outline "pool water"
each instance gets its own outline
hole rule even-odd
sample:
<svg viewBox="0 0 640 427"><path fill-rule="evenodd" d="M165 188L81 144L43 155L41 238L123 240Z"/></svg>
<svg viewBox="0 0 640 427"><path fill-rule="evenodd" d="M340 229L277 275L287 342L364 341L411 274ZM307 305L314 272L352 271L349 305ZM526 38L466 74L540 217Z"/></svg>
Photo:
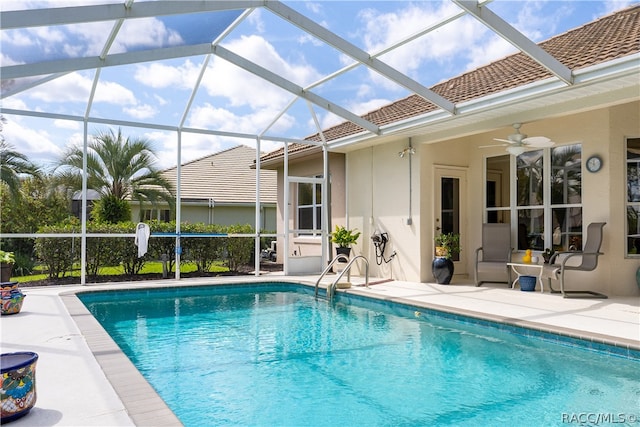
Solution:
<svg viewBox="0 0 640 427"><path fill-rule="evenodd" d="M416 426L565 425L582 421L612 420L633 423L640 414L640 361L633 360L512 334L490 327L443 318L425 310L406 308L392 309L380 302L342 302L339 294L334 303L316 299L305 286L274 284L270 285L207 287L79 294L80 298L169 406L186 426Z"/></svg>

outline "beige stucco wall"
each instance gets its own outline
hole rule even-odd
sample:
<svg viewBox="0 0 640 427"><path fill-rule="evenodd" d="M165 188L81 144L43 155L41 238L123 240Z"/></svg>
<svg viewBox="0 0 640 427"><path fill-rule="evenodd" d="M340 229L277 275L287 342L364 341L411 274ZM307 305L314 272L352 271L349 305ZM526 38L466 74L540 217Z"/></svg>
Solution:
<svg viewBox="0 0 640 427"><path fill-rule="evenodd" d="M211 223L215 224L224 225L249 224L253 226L255 223L255 206L218 206L211 209L206 205L183 205L181 212L181 221L187 223L202 223L207 224ZM263 210L262 222L261 226L265 229L271 231L276 230L276 206L265 206ZM139 218L139 210L137 206L132 206L132 218L136 219Z"/></svg>
<svg viewBox="0 0 640 427"><path fill-rule="evenodd" d="M509 126L494 131L432 144L423 143L420 137L414 137L411 141L417 152L411 158L411 182L409 182L409 157L399 158L398 153L410 143L404 138L388 143L351 152L346 155L348 224L363 231L364 237L355 248L356 252L368 257L372 265L371 275L396 279L426 282L432 281L431 266L435 225L433 209L434 197L434 171L437 166L451 166L466 172L465 214L462 219L466 232L462 242L463 251L467 254L463 271L473 278L474 252L481 242L481 225L484 220L483 202L485 181L484 166L486 157L504 154L504 147L480 149L479 146L493 143L493 138L503 138L513 131ZM583 225L599 221L607 222L599 267L593 272L576 272L567 276L568 288L591 289L601 291L608 295L640 295L634 274L640 265L640 258L625 257L626 198L625 137L640 137L640 103L636 102L608 108L526 123L521 130L528 135L546 135L560 145L581 142L583 163L591 154L600 154L605 164L600 172L592 174L583 169ZM377 230L389 233L390 240L385 256L397 251L397 256L388 264L376 265L374 249L369 237ZM406 224L410 215L413 224ZM522 255L515 253L514 261Z"/></svg>

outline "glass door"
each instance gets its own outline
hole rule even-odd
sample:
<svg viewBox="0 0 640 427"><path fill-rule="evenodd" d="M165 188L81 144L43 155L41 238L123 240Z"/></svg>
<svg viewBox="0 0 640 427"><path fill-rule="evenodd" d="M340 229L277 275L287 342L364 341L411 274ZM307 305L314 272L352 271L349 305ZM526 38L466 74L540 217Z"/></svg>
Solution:
<svg viewBox="0 0 640 427"><path fill-rule="evenodd" d="M466 231L464 225L466 221L464 217L465 213L464 207L464 203L466 191L466 170L459 168L437 167L435 171L435 202L434 206L435 230L436 235L443 233L456 233L460 235L461 252L452 257L455 267L455 274L466 274L466 258L465 237Z"/></svg>

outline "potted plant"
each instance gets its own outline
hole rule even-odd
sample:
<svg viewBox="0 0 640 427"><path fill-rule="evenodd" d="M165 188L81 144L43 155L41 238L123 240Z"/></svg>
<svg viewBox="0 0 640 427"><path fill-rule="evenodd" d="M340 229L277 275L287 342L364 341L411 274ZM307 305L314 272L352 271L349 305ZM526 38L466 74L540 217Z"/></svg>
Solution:
<svg viewBox="0 0 640 427"><path fill-rule="evenodd" d="M343 254L350 257L351 245L356 242L359 237L361 233L355 229L351 230L345 227L336 225L335 230L331 235L331 242L337 245L336 250L336 255ZM339 262L347 262L343 260L339 260Z"/></svg>
<svg viewBox="0 0 640 427"><path fill-rule="evenodd" d="M11 277L12 273L13 266L15 262L15 257L13 252L9 252L0 250L0 282L9 282Z"/></svg>
<svg viewBox="0 0 640 427"><path fill-rule="evenodd" d="M443 233L438 235L434 238L436 249L436 257L443 257L449 259L455 254L460 252L460 235L456 233Z"/></svg>
<svg viewBox="0 0 640 427"><path fill-rule="evenodd" d="M438 284L448 284L453 276L454 270L454 265L451 257L461 251L460 244L460 235L456 233L442 233L434 237L435 247L435 256L432 263L432 272Z"/></svg>

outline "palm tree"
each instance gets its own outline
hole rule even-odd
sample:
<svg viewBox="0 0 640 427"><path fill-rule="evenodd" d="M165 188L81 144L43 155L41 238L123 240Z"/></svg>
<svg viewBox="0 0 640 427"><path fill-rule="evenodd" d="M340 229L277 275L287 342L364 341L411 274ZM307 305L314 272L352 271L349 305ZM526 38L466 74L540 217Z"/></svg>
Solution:
<svg viewBox="0 0 640 427"><path fill-rule="evenodd" d="M15 150L13 146L1 138L0 141L0 179L7 187L13 198L18 197L21 183L20 179L20 175L30 175L34 177L39 177L41 173L40 169L35 165L23 154Z"/></svg>
<svg viewBox="0 0 640 427"><path fill-rule="evenodd" d="M153 166L156 157L150 141L146 139L124 139L119 128L117 135L112 131L100 133L94 137L88 146L87 157L87 188L96 190L101 196L102 200L113 202L124 202L128 199L138 201L141 205L146 202L155 205L160 201L164 201L169 204L170 208L174 207L173 186ZM59 177L67 186L76 190L81 190L83 159L83 150L77 147L71 147L60 161L57 167Z"/></svg>

